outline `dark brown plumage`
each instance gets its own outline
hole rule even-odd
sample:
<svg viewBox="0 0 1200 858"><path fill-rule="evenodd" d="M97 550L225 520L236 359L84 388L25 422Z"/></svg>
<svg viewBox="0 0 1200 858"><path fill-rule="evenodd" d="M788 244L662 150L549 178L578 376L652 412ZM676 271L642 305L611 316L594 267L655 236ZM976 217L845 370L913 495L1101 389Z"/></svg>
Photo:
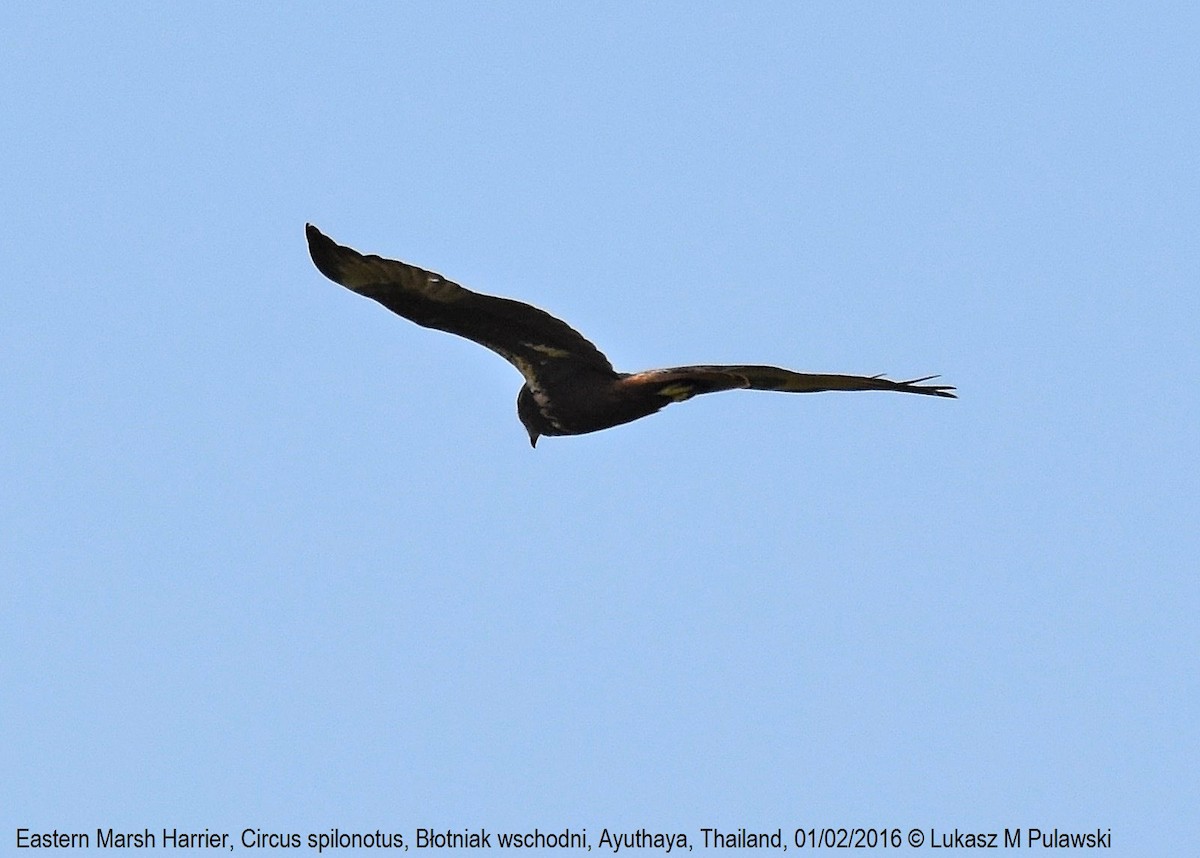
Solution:
<svg viewBox="0 0 1200 858"><path fill-rule="evenodd" d="M881 377L801 373L775 367L751 365L687 366L620 374L594 345L562 321L535 307L513 300L475 293L434 273L398 261L362 254L334 242L310 224L306 228L311 257L319 270L330 279L420 325L465 337L494 351L516 366L525 380L517 398L517 411L534 447L540 436L584 434L626 423L654 413L669 404L701 394L734 389L805 392L883 390L954 398L953 386L920 384L937 376L897 382Z"/></svg>

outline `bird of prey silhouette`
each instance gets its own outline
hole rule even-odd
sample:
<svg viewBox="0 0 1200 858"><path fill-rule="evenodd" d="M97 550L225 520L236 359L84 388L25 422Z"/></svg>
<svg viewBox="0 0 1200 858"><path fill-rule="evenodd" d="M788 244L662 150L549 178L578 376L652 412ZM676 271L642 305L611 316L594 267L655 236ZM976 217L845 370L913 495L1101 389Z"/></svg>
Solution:
<svg viewBox="0 0 1200 858"><path fill-rule="evenodd" d="M519 370L525 381L517 396L517 413L535 447L539 436L574 435L598 431L651 415L669 404L703 394L734 389L804 392L881 390L955 398L952 386L922 384L936 375L899 382L876 376L801 373L770 366L750 365L700 365L656 369L633 373L617 372L596 346L562 321L537 308L518 301L476 293L433 273L402 262L363 254L334 242L310 224L306 228L310 254L317 268L328 278L418 324L464 337L497 352Z"/></svg>

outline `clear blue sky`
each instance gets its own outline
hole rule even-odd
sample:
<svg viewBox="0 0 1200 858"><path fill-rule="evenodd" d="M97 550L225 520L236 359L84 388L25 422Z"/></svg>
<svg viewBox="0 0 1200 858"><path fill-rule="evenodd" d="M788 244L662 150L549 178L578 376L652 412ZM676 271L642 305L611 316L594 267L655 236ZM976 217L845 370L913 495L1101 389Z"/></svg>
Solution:
<svg viewBox="0 0 1200 858"><path fill-rule="evenodd" d="M93 831L99 826L295 832L537 827L699 832L700 827L1112 828L1114 855L1180 854L1197 823L1200 498L1197 452L1200 306L1200 15L1192 4L326 4L29 4L8 9L0 43L4 303L0 311L0 645L0 842L12 846L16 829ZM416 327L322 278L306 256L305 221L362 250L402 258L482 291L525 299L570 321L624 369L737 361L902 378L941 372L961 400L880 394L718 394L602 434L529 443L513 409L520 375L478 345Z"/></svg>

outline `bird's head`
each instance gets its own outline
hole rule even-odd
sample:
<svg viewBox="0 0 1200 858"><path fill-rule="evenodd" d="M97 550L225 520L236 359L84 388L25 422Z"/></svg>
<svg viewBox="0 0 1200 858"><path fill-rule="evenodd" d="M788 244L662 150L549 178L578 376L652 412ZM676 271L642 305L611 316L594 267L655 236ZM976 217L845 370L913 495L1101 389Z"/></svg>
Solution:
<svg viewBox="0 0 1200 858"><path fill-rule="evenodd" d="M527 430L532 447L536 448L537 440L541 435L546 434L545 430L549 428L548 422L537 403L532 392L527 385L523 385L519 392L517 399L517 411L520 420Z"/></svg>

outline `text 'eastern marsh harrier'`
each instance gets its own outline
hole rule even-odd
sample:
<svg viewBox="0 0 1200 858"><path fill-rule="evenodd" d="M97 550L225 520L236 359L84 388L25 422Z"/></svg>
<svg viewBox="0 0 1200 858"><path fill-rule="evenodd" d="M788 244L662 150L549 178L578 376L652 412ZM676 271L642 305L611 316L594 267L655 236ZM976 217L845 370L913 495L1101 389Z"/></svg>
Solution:
<svg viewBox="0 0 1200 858"><path fill-rule="evenodd" d="M420 325L465 337L498 353L515 366L526 380L517 397L517 411L534 447L540 436L585 434L625 423L653 414L669 404L702 394L735 389L805 392L881 390L954 398L953 386L921 384L937 376L895 381L880 377L801 373L770 366L746 365L698 365L649 370L636 373L619 373L595 346L567 324L541 310L518 301L475 293L434 273L402 262L363 254L334 242L310 224L305 227L311 256L318 269L330 279Z"/></svg>

